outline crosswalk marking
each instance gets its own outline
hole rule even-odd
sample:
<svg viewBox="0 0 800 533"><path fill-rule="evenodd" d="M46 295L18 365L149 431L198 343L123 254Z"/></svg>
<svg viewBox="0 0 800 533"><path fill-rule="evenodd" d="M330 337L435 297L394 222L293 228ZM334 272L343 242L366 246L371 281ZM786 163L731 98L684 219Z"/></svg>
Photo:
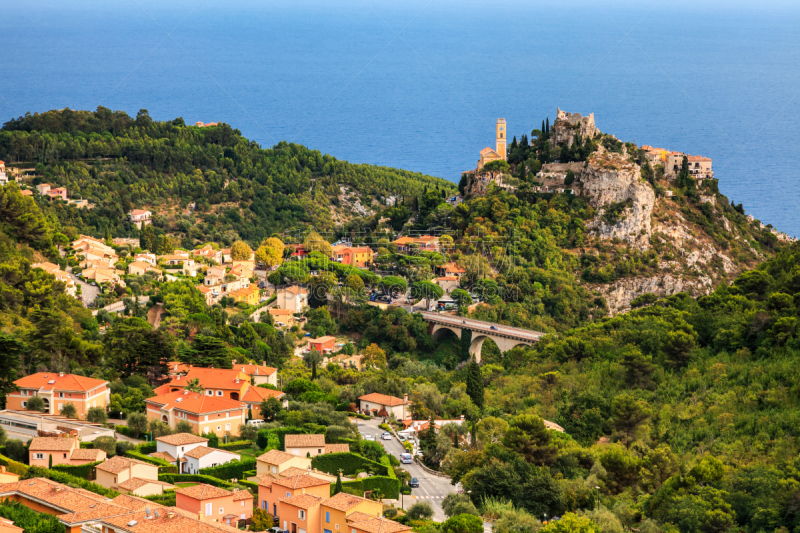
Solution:
<svg viewBox="0 0 800 533"><path fill-rule="evenodd" d="M416 496L416 495L412 497L415 499L443 499L446 497L444 496Z"/></svg>

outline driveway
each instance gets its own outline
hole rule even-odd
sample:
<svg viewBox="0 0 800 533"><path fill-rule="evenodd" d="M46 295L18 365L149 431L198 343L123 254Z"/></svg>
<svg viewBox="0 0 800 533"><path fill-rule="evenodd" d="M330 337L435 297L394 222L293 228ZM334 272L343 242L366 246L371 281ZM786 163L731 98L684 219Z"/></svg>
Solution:
<svg viewBox="0 0 800 533"><path fill-rule="evenodd" d="M434 521L443 522L446 518L441 506L441 502L448 493L457 492L458 488L452 485L449 477L441 477L428 473L417 464L403 464L402 468L409 472L411 476L417 478L420 486L412 489L412 494L403 498L403 506L405 510L418 501L428 501L434 509ZM387 451L400 460L400 455L406 451L401 443L394 437L390 440L381 440L380 435L385 431L377 427L381 419L362 420L356 419L359 431L363 435L371 434L375 435L376 441L381 443Z"/></svg>
<svg viewBox="0 0 800 533"><path fill-rule="evenodd" d="M88 306L92 302L93 302L100 293L99 287L91 285L72 273L72 267L68 266L66 271L75 283L81 287L81 293L79 297L81 300L84 306Z"/></svg>

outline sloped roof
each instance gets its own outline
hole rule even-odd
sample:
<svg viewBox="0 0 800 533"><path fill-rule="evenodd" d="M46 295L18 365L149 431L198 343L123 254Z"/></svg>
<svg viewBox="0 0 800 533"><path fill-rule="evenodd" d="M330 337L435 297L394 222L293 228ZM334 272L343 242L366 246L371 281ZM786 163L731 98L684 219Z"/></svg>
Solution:
<svg viewBox="0 0 800 533"><path fill-rule="evenodd" d="M176 460L173 456L166 452L154 452L150 454L148 454L152 457L164 460L173 464Z"/></svg>
<svg viewBox="0 0 800 533"><path fill-rule="evenodd" d="M69 451L76 447L77 443L75 438L55 437L33 437L29 446L29 451Z"/></svg>
<svg viewBox="0 0 800 533"><path fill-rule="evenodd" d="M324 435L320 434L311 435L303 434L298 435L285 435L285 448L308 447L325 447Z"/></svg>
<svg viewBox="0 0 800 533"><path fill-rule="evenodd" d="M262 365L246 364L236 363L238 364L233 365L233 368L242 372L248 375L264 375L268 376L273 374L277 372L277 369L275 368Z"/></svg>
<svg viewBox="0 0 800 533"><path fill-rule="evenodd" d="M279 465L297 457L298 456L284 452L279 450L273 449L263 454L256 459L259 461L265 462L273 465Z"/></svg>
<svg viewBox="0 0 800 533"><path fill-rule="evenodd" d="M237 390L242 388L242 381L249 381L249 377L244 373L237 369L220 369L197 367L190 367L184 377L173 377L169 384L172 386L185 386L187 382L193 379L198 379L201 386L205 389L233 389ZM238 378L240 383L235 383Z"/></svg>
<svg viewBox="0 0 800 533"><path fill-rule="evenodd" d="M296 495L289 498L285 498L280 500L281 502L303 509L307 509L319 504L322 502L322 498L313 495L307 494L299 494L301 495Z"/></svg>
<svg viewBox="0 0 800 533"><path fill-rule="evenodd" d="M403 405L404 400L399 398L387 395L376 393L372 393L357 398L362 401L366 401L387 406L394 406Z"/></svg>
<svg viewBox="0 0 800 533"><path fill-rule="evenodd" d="M116 474L128 469L135 464L157 467L156 465L117 455L96 466L97 469Z"/></svg>
<svg viewBox="0 0 800 533"><path fill-rule="evenodd" d="M84 460L94 462L102 460L106 457L106 452L101 449L88 449L76 448L71 454L70 458L73 460Z"/></svg>
<svg viewBox="0 0 800 533"><path fill-rule="evenodd" d="M43 390L78 391L87 392L109 382L103 380L70 374L59 375L59 373L47 372L39 372L19 379L14 382L19 388L33 388Z"/></svg>
<svg viewBox="0 0 800 533"><path fill-rule="evenodd" d="M244 406L241 402L221 397L211 396L204 394L191 392L184 390L176 391L146 399L145 402L160 405L162 409L169 410L176 408L191 413L198 414L239 409Z"/></svg>
<svg viewBox="0 0 800 533"><path fill-rule="evenodd" d="M314 476L312 475L306 474L304 475L293 476L273 481L274 484L293 489L298 489L324 485L330 485L330 482Z"/></svg>
<svg viewBox="0 0 800 533"><path fill-rule="evenodd" d="M257 386L250 386L246 391L242 397L242 402L259 403L264 400L272 397L276 398L280 398L286 394L284 392Z"/></svg>
<svg viewBox="0 0 800 533"><path fill-rule="evenodd" d="M208 439L203 437L197 436L190 433L178 433L176 434L168 435L156 438L156 440L168 444L177 446L202 442L208 442Z"/></svg>
<svg viewBox="0 0 800 533"><path fill-rule="evenodd" d="M361 503L371 501L365 498L341 492L323 502L324 506L341 511L346 511Z"/></svg>
<svg viewBox="0 0 800 533"><path fill-rule="evenodd" d="M176 494L180 494L197 500L202 500L230 496L233 492L226 490L206 484L200 484L189 487L182 488L175 490Z"/></svg>
<svg viewBox="0 0 800 533"><path fill-rule="evenodd" d="M338 443L336 444L326 444L325 449L326 453L344 453L350 451L349 444L343 443L345 444Z"/></svg>

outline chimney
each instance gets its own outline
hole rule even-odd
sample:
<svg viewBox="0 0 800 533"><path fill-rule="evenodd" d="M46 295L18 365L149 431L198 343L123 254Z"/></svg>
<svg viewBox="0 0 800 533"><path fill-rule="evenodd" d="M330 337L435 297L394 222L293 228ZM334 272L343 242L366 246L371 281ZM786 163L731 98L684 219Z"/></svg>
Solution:
<svg viewBox="0 0 800 533"><path fill-rule="evenodd" d="M199 511L198 514L198 520L202 522L203 520L203 515L202 511Z"/></svg>
<svg viewBox="0 0 800 533"><path fill-rule="evenodd" d="M59 377L63 377L64 376L64 372L59 372Z"/></svg>
<svg viewBox="0 0 800 533"><path fill-rule="evenodd" d="M177 372L178 368L178 363L175 363L174 367L174 371Z"/></svg>

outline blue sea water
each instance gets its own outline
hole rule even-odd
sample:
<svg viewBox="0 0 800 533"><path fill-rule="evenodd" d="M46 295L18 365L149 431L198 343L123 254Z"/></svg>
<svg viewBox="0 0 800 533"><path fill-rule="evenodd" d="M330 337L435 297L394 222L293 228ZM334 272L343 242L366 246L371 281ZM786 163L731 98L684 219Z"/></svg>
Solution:
<svg viewBox="0 0 800 533"><path fill-rule="evenodd" d="M0 1L4 22L0 43L0 120L53 108L93 109L100 105L133 113L145 107L156 120L182 116L187 121L225 121L266 147L283 140L301 143L346 160L399 167L457 180L462 170L474 168L480 149L494 144L494 120L505 117L510 134L530 133L546 117L554 120L557 108L596 116L597 127L622 139L712 157L722 192L761 220L791 234L800 236L800 171L800 3L793 1L646 0L478 1L433 0L375 1L138 0Z"/></svg>

